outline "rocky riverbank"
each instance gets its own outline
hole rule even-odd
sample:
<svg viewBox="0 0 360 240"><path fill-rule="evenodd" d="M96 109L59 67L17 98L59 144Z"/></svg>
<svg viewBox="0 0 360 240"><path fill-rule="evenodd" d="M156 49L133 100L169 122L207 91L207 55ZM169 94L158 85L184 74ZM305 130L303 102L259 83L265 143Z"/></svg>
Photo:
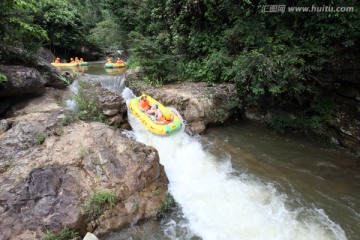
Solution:
<svg viewBox="0 0 360 240"><path fill-rule="evenodd" d="M123 133L120 129L129 129L126 104L122 97L93 81L91 75L82 75L78 80L79 88L77 93L78 103L83 103L90 109L79 109L76 116L64 107L64 100L71 97L68 90L54 84L47 88L47 81L38 70L25 67L1 66L7 78L6 84L0 87L2 100L12 99L3 109L0 127L0 207L0 228L4 230L0 239L40 239L46 235L47 231L58 232L66 227L83 235L88 232L101 236L113 231L147 219L154 219L161 210L166 197L168 179L159 160L159 156L156 149L135 141ZM189 133L202 133L208 124L223 122L232 115L233 103L229 101L236 96L231 85L207 85L200 83L190 83L185 85L169 85L164 89L148 88L145 92L152 95L166 105L175 107L185 119ZM89 204L97 193L105 193L114 195L114 204L106 203L99 213L94 214L83 207ZM88 116L89 110L95 108L94 115ZM63 75L59 75L71 80L71 75ZM134 87L135 93L142 90Z"/></svg>
<svg viewBox="0 0 360 240"><path fill-rule="evenodd" d="M88 231L100 236L143 220L154 218L161 209L167 192L167 178L162 166L156 149L135 141L123 133L121 129L130 129L127 119L127 107L123 98L110 90L102 88L100 84L93 80L91 75L81 75L78 80L79 87L77 93L78 108L76 116L64 108L64 99L72 97L64 87L74 79L70 75L61 73L44 62L54 75L44 74L36 68L0 66L0 71L8 77L6 83L0 86L0 107L2 119L0 123L0 215L1 219L0 228L4 230L0 239L40 239L49 231L57 232L67 227L83 235ZM186 131L191 134L202 133L210 124L220 124L229 119L237 108L237 93L233 84L180 83L157 87L151 86L138 77L136 71L126 75L126 85L131 88L136 95L143 93L149 94L167 106L175 108L183 118L186 125ZM356 129L358 109L355 104L352 124L347 124L349 115L344 108L337 121L339 133L343 133L344 137L338 137L344 146L355 149L360 145ZM98 192L114 195L114 202L105 204L98 214L91 213L84 208ZM261 115L257 110L249 109L244 112L246 117L266 122L269 115Z"/></svg>
<svg viewBox="0 0 360 240"><path fill-rule="evenodd" d="M9 117L3 120L9 123L8 128L0 136L0 180L1 184L0 191L0 216L2 220L0 226L3 230L0 239L41 239L47 231L59 231L65 227L70 228L82 234L90 231L100 236L115 229L123 228L143 219L154 218L161 207L167 188L167 179L162 167L159 163L159 158L156 149L137 142L124 135L118 130L99 122L86 122L78 120L69 123L67 111L62 108L59 97L64 94L63 90L59 90L48 88L42 96L13 105L9 113ZM115 195L115 207L106 204L101 215L94 219L83 207L96 192L108 192Z"/></svg>

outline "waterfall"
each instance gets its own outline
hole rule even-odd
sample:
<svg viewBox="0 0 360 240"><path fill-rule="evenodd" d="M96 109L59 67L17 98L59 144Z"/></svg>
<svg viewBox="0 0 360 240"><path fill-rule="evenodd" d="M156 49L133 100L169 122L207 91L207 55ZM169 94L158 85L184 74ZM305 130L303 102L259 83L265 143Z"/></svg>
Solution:
<svg viewBox="0 0 360 240"><path fill-rule="evenodd" d="M172 220L165 227L165 235L172 239L179 239L174 229L180 224L186 234L181 239L189 239L189 231L191 236L198 236L205 240L254 239L292 239L314 240L325 239L347 239L344 230L330 219L323 210L314 208L302 207L293 208L287 195L280 192L271 184L260 181L256 177L246 173L241 173L234 176L230 156L226 155L228 159L219 159L207 151L196 137L189 136L183 130L169 136L158 136L151 133L129 112L129 121L133 129L136 140L156 148L159 154L161 163L164 167L169 180L169 190L179 205L186 221L177 222ZM127 101L134 96L130 89L125 88L122 94Z"/></svg>

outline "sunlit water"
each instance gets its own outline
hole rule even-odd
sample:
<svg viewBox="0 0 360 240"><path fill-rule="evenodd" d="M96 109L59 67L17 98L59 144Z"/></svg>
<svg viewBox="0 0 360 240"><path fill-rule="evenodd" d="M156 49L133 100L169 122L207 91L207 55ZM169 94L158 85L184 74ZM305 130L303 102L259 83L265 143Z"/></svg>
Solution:
<svg viewBox="0 0 360 240"><path fill-rule="evenodd" d="M111 234L104 239L110 240L121 239L277 239L358 239L360 226L359 201L360 197L359 172L338 165L344 160L345 154L315 146L308 142L285 136L277 136L263 127L245 122L237 122L214 128L210 128L203 137L191 137L183 131L167 137L157 136L151 133L136 119L129 113L129 121L134 130L126 133L138 141L154 146L158 150L161 164L163 164L169 180L169 190L178 204L178 208L160 223L150 222ZM134 96L129 88L125 88L121 95L128 100Z"/></svg>

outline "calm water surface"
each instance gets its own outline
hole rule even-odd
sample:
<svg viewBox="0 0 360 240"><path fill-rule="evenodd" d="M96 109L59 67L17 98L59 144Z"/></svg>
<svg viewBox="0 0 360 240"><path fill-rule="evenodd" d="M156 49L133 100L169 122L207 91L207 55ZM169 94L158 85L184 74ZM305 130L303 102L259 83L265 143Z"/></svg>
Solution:
<svg viewBox="0 0 360 240"><path fill-rule="evenodd" d="M85 73L95 75L122 75L125 73L126 69L127 68L105 68L105 62L90 62L89 61L88 66L70 67L57 67L59 70L64 71L69 71L81 73Z"/></svg>

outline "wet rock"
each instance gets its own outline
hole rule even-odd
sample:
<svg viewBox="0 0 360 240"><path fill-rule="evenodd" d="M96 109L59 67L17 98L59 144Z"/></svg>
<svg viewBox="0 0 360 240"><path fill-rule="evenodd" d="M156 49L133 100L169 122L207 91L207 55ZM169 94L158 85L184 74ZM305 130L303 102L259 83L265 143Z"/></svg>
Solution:
<svg viewBox="0 0 360 240"><path fill-rule="evenodd" d="M190 127L189 127L191 132L200 133L206 130L204 129L206 128L204 123L202 122L204 121L195 121L193 122L192 123Z"/></svg>
<svg viewBox="0 0 360 240"><path fill-rule="evenodd" d="M104 111L103 109L103 114L108 117L111 117L116 115L119 111L118 109L105 109Z"/></svg>
<svg viewBox="0 0 360 240"><path fill-rule="evenodd" d="M122 119L124 118L119 115L117 115L115 116L107 119L106 124L108 124L110 126L117 126L117 127L121 126L124 120Z"/></svg>
<svg viewBox="0 0 360 240"><path fill-rule="evenodd" d="M5 97L14 96L18 97L23 96L29 94L40 94L44 93L45 89L45 85L46 81L44 79L41 75L40 72L35 69L21 66L10 66L0 65L0 72L4 74L7 78L7 82L0 84L0 97Z"/></svg>
<svg viewBox="0 0 360 240"><path fill-rule="evenodd" d="M126 124L122 124L120 128L126 130L131 130L132 129L130 124L128 123L124 123Z"/></svg>

